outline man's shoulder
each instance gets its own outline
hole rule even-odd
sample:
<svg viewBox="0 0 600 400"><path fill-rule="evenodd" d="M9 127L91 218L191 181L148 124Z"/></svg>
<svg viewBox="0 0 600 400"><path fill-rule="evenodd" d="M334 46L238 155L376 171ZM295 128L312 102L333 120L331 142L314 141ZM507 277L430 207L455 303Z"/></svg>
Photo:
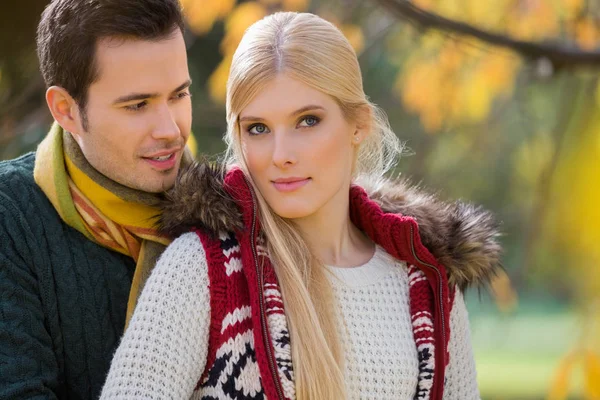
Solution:
<svg viewBox="0 0 600 400"><path fill-rule="evenodd" d="M31 152L14 159L8 160L0 161L0 193L18 188L25 189L22 185L35 185L33 174L35 159L35 153Z"/></svg>
<svg viewBox="0 0 600 400"><path fill-rule="evenodd" d="M41 189L35 182L33 175L33 171L35 162L35 153L28 153L20 157L10 160L0 161L0 211L4 216L17 213L25 215L30 214L32 210L36 210L35 214L42 212L49 212L55 210Z"/></svg>

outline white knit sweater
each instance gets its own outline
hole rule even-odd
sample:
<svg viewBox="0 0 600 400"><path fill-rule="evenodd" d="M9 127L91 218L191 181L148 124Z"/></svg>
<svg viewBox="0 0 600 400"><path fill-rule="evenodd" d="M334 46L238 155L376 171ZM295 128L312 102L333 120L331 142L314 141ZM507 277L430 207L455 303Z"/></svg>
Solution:
<svg viewBox="0 0 600 400"><path fill-rule="evenodd" d="M205 254L199 239L195 233L189 233L175 240L164 252L142 292L133 317L119 347L116 352L100 399L189 399L204 369L207 355L210 317L209 284ZM378 246L375 256L365 265L354 268L329 267L335 296L339 307L338 329L345 351L346 379L349 399L412 399L416 389L418 370L417 354L411 329L408 299L408 278L405 265L395 260ZM479 399L474 361L471 346L467 311L461 293L457 292L451 315L450 363L446 373L445 400L466 400Z"/></svg>

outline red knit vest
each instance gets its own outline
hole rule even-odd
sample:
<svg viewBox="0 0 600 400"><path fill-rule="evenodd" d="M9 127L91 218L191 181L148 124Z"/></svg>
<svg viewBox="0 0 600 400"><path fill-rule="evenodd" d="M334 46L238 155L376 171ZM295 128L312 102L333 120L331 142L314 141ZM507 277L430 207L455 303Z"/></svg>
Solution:
<svg viewBox="0 0 600 400"><path fill-rule="evenodd" d="M211 318L208 355L205 371L196 388L204 399L234 398L239 399L293 399L295 395L289 338L283 304L275 272L259 240L259 226L257 206L253 191L241 171L237 169L228 173L225 181L226 189L236 200L242 211L245 230L219 234L197 231L206 253L210 283ZM415 399L441 400L443 396L445 368L449 360L447 348L450 335L449 316L455 291L449 289L445 269L422 244L418 232L418 225L414 219L400 215L383 213L380 207L370 199L362 188L353 185L350 192L350 212L353 223L391 255L409 265L410 306L414 337L419 359L419 377Z"/></svg>

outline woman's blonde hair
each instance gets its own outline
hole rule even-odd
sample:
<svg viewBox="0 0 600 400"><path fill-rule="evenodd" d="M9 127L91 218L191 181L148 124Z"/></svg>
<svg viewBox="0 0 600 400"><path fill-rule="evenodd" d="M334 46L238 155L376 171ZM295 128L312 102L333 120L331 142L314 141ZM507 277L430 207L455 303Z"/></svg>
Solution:
<svg viewBox="0 0 600 400"><path fill-rule="evenodd" d="M228 128L225 140L228 145L227 162L241 167L253 185L257 196L261 223L267 242L267 248L281 286L291 339L296 395L298 399L339 399L345 397L343 354L336 329L332 289L322 263L313 253L293 222L280 217L273 212L253 183L242 152L239 119L240 112L247 106L267 83L279 74L284 74L332 97L340 107L345 118L350 121L360 120L369 132L358 148L353 173L381 176L393 166L403 147L391 129L384 113L367 99L363 89L361 73L356 54L347 39L334 25L313 14L305 13L282 12L270 15L252 25L246 32L234 55L228 80L226 109Z"/></svg>

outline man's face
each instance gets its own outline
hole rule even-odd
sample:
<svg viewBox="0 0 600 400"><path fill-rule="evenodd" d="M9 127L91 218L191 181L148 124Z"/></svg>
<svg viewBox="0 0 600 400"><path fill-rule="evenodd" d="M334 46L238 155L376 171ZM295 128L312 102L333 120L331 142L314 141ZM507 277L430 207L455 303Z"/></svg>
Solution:
<svg viewBox="0 0 600 400"><path fill-rule="evenodd" d="M95 56L100 78L89 87L86 111L88 123L86 131L72 132L86 158L94 168L109 178L128 187L148 192L159 192L170 188L174 183L180 164L185 145L191 130L191 104L189 90L190 79L188 70L186 50L182 34L178 29L172 36L157 41L135 40L113 38L99 40Z"/></svg>

